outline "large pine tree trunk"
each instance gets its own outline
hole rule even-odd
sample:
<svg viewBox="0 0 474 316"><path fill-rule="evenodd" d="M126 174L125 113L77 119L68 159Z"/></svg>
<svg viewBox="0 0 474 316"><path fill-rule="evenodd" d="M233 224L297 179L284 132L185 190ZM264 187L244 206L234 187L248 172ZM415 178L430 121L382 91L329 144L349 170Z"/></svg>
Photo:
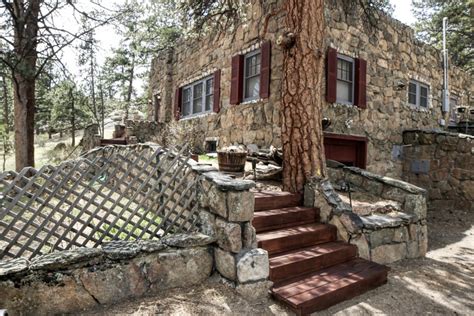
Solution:
<svg viewBox="0 0 474 316"><path fill-rule="evenodd" d="M14 13L14 52L18 63L13 70L14 88L15 155L16 169L18 171L28 166L34 166L34 127L36 70L37 52L38 18L41 0L31 0L27 1L15 0L13 5Z"/></svg>
<svg viewBox="0 0 474 316"><path fill-rule="evenodd" d="M284 49L282 101L281 108L283 159L283 189L293 192L301 192L307 180L313 177L324 177L326 172L325 165L322 128L321 123L323 71L324 65L323 43L325 26L324 21L324 0L286 0L286 24L288 31L294 34L295 42L293 46Z"/></svg>

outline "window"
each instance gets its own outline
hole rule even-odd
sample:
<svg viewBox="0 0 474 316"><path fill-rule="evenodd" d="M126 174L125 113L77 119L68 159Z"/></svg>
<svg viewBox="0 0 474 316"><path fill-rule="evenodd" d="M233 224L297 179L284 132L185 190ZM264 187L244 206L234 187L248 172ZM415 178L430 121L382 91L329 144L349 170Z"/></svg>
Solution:
<svg viewBox="0 0 474 316"><path fill-rule="evenodd" d="M429 104L428 100L429 92L429 86L417 81L412 80L409 82L408 95L408 100L409 104L415 105L421 107L428 108L428 104Z"/></svg>
<svg viewBox="0 0 474 316"><path fill-rule="evenodd" d="M354 59L349 57L338 54L337 59L337 85L336 90L338 103L350 104L354 104Z"/></svg>
<svg viewBox="0 0 474 316"><path fill-rule="evenodd" d="M187 86L183 87L182 96L182 105L181 109L183 118L209 112L211 111L213 100L213 88L214 80L212 76L195 82Z"/></svg>
<svg viewBox="0 0 474 316"><path fill-rule="evenodd" d="M244 58L244 72L243 81L244 79L243 88L244 86L243 93L244 93L243 98L244 101L249 101L254 100L259 98L260 92L260 75L261 57L260 50L258 50L247 54Z"/></svg>

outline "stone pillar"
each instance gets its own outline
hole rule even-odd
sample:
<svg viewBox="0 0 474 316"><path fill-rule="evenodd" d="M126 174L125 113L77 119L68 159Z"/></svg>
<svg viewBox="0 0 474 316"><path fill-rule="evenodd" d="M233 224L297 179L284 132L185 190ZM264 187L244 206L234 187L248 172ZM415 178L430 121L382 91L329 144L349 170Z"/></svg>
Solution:
<svg viewBox="0 0 474 316"><path fill-rule="evenodd" d="M247 298L258 299L267 296L272 283L268 281L269 271L269 263L267 250L257 248L256 233L251 223L254 212L254 194L248 190L256 184L252 181L246 180L237 180L218 172L215 168L197 165L193 168L200 173L200 188L199 192L200 216L206 218L202 222L201 230L208 234L215 233L216 241L214 249L215 267L221 276L232 282L238 292ZM203 224L213 222L213 228ZM214 232L209 231L214 228Z"/></svg>

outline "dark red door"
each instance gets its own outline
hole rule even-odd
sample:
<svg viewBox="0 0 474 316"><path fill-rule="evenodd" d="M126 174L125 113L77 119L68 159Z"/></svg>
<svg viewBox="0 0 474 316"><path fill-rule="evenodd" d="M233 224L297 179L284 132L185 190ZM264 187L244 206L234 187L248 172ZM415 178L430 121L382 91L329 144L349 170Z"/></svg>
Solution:
<svg viewBox="0 0 474 316"><path fill-rule="evenodd" d="M334 160L349 166L353 166L365 169L366 167L367 143L367 139L364 137L348 135L328 133L324 133L324 142L326 159Z"/></svg>

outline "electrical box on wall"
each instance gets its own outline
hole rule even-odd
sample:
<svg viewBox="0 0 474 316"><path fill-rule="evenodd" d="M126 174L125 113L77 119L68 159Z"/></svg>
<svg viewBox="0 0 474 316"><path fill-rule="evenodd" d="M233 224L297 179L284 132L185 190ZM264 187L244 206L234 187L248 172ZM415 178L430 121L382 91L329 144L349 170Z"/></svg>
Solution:
<svg viewBox="0 0 474 316"><path fill-rule="evenodd" d="M411 164L411 172L417 174L426 174L429 172L430 168L430 160L413 160Z"/></svg>

